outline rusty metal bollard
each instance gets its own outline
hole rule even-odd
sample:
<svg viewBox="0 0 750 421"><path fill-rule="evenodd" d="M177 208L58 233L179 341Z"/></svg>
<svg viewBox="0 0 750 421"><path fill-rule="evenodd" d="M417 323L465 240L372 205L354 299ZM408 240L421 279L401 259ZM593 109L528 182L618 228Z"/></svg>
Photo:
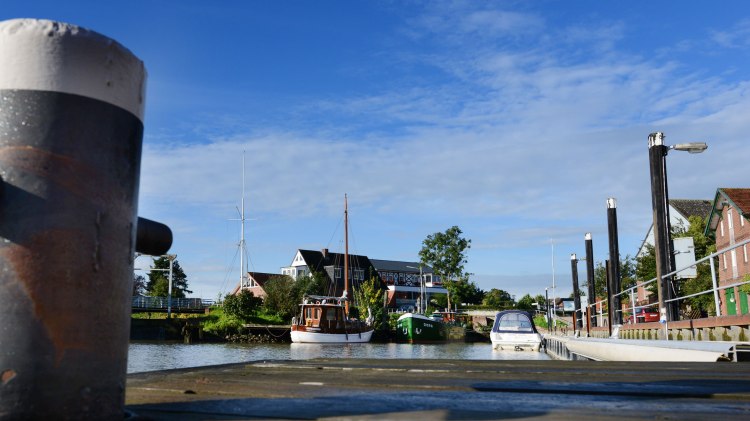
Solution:
<svg viewBox="0 0 750 421"><path fill-rule="evenodd" d="M136 247L161 255L171 246L171 233L167 227L144 219L142 227L136 216L143 124L144 97L146 73L142 62L120 44L97 33L73 25L44 20L19 19L0 22L0 224L0 419L123 419L134 253Z"/></svg>

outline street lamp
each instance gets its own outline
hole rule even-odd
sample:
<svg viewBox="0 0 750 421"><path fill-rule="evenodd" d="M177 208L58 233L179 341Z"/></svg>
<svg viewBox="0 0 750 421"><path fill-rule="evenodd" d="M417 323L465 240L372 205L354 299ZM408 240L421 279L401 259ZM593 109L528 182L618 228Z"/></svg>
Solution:
<svg viewBox="0 0 750 421"><path fill-rule="evenodd" d="M665 135L661 132L650 133L648 139L651 180L654 238L656 265L657 288L660 316L662 322L678 320L677 306L673 302L669 302L666 308L664 302L672 298L671 283L671 278L664 278L664 275L674 270L674 257L672 253L671 230L669 216L669 210L666 165L666 156L670 150L686 151L690 153L701 153L707 149L707 144L702 142L684 143L668 146L664 144Z"/></svg>

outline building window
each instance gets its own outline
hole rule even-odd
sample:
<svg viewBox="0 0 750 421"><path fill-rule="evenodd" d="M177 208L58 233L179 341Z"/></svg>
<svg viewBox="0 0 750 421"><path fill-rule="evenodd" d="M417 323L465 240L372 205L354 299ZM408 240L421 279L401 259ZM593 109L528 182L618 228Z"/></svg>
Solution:
<svg viewBox="0 0 750 421"><path fill-rule="evenodd" d="M720 231L721 237L724 237L724 228L723 221L721 221L720 224Z"/></svg>
<svg viewBox="0 0 750 421"><path fill-rule="evenodd" d="M341 278L342 270L340 267L336 267L334 270L334 277L337 279Z"/></svg>
<svg viewBox="0 0 750 421"><path fill-rule="evenodd" d="M728 228L730 231L731 232L733 228L733 213L731 207L727 212L727 218Z"/></svg>
<svg viewBox="0 0 750 421"><path fill-rule="evenodd" d="M722 253L723 261L723 269L726 270L727 268L727 264L726 253L724 253L723 255Z"/></svg>
<svg viewBox="0 0 750 421"><path fill-rule="evenodd" d="M743 244L744 261L746 263L748 263L748 259L747 244L745 244L744 246Z"/></svg>

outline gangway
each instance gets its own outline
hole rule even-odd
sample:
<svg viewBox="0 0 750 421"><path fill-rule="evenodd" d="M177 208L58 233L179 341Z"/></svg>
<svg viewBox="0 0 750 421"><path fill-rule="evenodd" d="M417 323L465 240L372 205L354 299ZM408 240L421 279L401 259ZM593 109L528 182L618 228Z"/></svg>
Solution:
<svg viewBox="0 0 750 421"><path fill-rule="evenodd" d="M721 361L744 362L750 361L750 342L710 341L678 341L656 340L630 340L610 338L585 338L549 336L544 338L548 343L548 349L561 349L562 345L567 352L595 361L627 361L638 362L651 361L674 362L714 362Z"/></svg>

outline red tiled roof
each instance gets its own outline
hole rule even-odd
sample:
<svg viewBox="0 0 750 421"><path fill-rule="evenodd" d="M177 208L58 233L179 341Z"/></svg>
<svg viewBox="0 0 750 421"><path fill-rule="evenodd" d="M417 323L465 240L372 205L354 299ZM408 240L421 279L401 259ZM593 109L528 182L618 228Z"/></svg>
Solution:
<svg viewBox="0 0 750 421"><path fill-rule="evenodd" d="M249 277L253 279L262 289L265 284L271 277L278 276L284 276L279 274L266 273L256 272L248 272ZM230 294L235 295L239 292L240 288L239 282Z"/></svg>
<svg viewBox="0 0 750 421"><path fill-rule="evenodd" d="M722 190L725 194L736 206L740 212L744 215L750 214L750 188L722 188Z"/></svg>
<svg viewBox="0 0 750 421"><path fill-rule="evenodd" d="M750 188L718 188L712 205L712 209L705 229L705 234L715 231L722 217L722 210L727 201L731 202L732 206L736 209L738 213L747 218L750 214Z"/></svg>

